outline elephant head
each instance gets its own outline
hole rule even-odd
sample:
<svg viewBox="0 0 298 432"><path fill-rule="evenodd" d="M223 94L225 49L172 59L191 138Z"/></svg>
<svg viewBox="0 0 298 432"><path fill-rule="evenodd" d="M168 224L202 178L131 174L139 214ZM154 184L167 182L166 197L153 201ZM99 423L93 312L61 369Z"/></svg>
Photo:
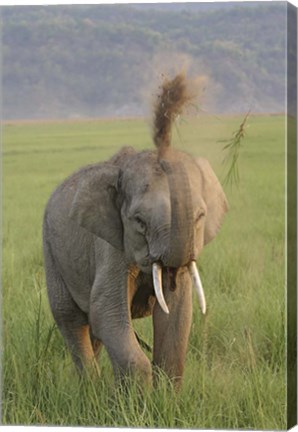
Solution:
<svg viewBox="0 0 298 432"><path fill-rule="evenodd" d="M199 158L195 159L186 153L172 149L170 145L171 123L192 96L183 75L179 75L173 80L165 82L155 107L154 130L154 140L157 150L137 152L130 148L124 148L108 162L89 171L77 191L72 205L71 216L82 226L124 253L127 265L134 265L144 273L152 273L156 297L164 312L169 312L163 293L162 284L162 272L165 268L174 278L179 268L188 268L199 296L200 304L204 314L206 309L204 294L195 262L205 244L209 243L216 235L220 227L227 208L227 202L221 186L207 160Z"/></svg>

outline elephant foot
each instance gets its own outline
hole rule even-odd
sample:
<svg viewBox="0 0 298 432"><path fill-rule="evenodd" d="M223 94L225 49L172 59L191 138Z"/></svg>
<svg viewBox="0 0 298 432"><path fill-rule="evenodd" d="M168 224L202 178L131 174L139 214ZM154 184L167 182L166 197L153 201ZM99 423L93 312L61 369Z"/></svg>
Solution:
<svg viewBox="0 0 298 432"><path fill-rule="evenodd" d="M137 359L129 359L126 364L124 364L119 367L119 364L114 365L114 371L116 383L124 387L132 383L137 386L141 388L148 389L152 387L152 371L151 364L148 358L143 354L141 359L139 356Z"/></svg>
<svg viewBox="0 0 298 432"><path fill-rule="evenodd" d="M147 387L152 385L152 372L151 363L140 347L132 325L125 325L121 328L117 327L109 327L101 328L101 333L98 332L98 337L102 342L108 354L112 364L116 382L122 382L133 377L133 380Z"/></svg>

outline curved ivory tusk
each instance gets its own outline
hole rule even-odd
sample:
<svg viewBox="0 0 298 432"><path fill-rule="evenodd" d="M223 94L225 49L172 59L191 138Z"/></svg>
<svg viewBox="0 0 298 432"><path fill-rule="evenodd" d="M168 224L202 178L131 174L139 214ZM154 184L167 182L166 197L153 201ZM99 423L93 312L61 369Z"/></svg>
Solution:
<svg viewBox="0 0 298 432"><path fill-rule="evenodd" d="M165 313L169 314L169 310L165 301L163 293L162 284L162 268L159 264L155 263L154 263L152 267L153 281L155 294L158 302L160 306Z"/></svg>
<svg viewBox="0 0 298 432"><path fill-rule="evenodd" d="M195 261L192 261L190 265L189 266L189 271L193 281L193 283L197 292L199 300L199 303L203 314L207 313L206 312L206 304L204 292L198 270Z"/></svg>

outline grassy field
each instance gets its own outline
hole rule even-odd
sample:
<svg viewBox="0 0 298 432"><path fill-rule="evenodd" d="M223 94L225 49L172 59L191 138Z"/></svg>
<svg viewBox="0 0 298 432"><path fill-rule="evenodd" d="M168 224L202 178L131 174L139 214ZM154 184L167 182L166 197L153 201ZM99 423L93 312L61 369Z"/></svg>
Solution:
<svg viewBox="0 0 298 432"><path fill-rule="evenodd" d="M251 116L239 163L241 181L238 188L225 187L231 207L219 236L202 252L199 262L209 313L203 319L196 300L183 387L177 395L170 390L164 378L157 390L140 398L136 388L132 387L125 396L114 388L111 365L105 352L101 356L102 378L96 381L78 379L62 338L54 324L47 301L41 243L41 228L43 212L47 199L55 186L74 170L83 165L107 158L123 145L132 145L139 149L152 147L149 127L143 120L29 123L7 123L4 128L3 177L3 336L4 348L2 374L3 384L2 424L68 425L197 428L281 429L286 427L285 337L284 192L284 118L276 116ZM222 164L222 147L242 121L240 117L215 118L202 116L182 123L174 138L174 146L208 158L221 179L224 175ZM141 338L152 344L151 318L134 323Z"/></svg>

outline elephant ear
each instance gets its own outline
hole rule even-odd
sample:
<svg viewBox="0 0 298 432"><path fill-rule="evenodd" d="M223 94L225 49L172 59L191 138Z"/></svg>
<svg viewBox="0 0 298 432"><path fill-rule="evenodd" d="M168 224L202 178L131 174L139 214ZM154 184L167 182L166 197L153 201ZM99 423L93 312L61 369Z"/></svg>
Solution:
<svg viewBox="0 0 298 432"><path fill-rule="evenodd" d="M82 172L82 177L73 200L70 212L71 219L90 232L105 240L118 249L123 250L123 228L119 210L117 206L117 188L120 172L120 168L113 165L105 164L90 167L85 171Z"/></svg>
<svg viewBox="0 0 298 432"><path fill-rule="evenodd" d="M218 232L220 228L225 214L228 210L228 203L224 192L216 176L209 163L206 159L202 158L197 158L196 161L202 175L203 183L202 187L203 193L203 198L207 206L207 213L205 225L204 240L204 244L208 243L215 237Z"/></svg>

